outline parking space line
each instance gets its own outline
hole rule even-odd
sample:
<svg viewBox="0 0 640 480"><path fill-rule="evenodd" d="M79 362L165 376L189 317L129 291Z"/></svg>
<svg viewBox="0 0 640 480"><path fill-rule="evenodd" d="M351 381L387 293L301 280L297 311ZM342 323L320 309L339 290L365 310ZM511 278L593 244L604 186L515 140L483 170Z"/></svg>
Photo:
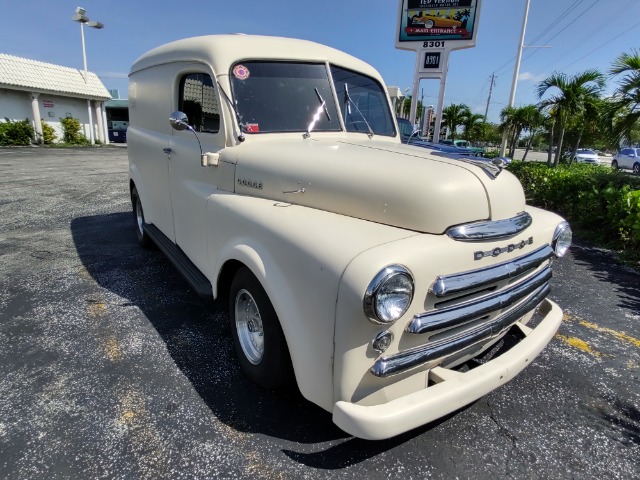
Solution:
<svg viewBox="0 0 640 480"><path fill-rule="evenodd" d="M593 349L584 341L576 337L571 337L559 334L557 334L554 336L564 343L568 345L579 349L583 351L596 357L605 357L606 355Z"/></svg>
<svg viewBox="0 0 640 480"><path fill-rule="evenodd" d="M624 332L620 332L609 328L601 327L593 323L582 320L579 323L579 324L593 330L603 333L609 334L615 337L619 340L637 347L640 347L640 340L629 335Z"/></svg>

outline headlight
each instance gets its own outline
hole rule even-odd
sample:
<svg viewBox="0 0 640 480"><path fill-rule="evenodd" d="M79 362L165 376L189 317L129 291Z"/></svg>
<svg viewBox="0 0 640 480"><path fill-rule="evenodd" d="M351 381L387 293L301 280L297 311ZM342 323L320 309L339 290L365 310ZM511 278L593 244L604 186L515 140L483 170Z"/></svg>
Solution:
<svg viewBox="0 0 640 480"><path fill-rule="evenodd" d="M407 310L412 300L414 291L414 283L413 278L408 269L401 265L390 265L381 270L374 278L369 285L365 294L363 302L366 316L373 322L379 324L385 324L392 323L399 319Z"/></svg>
<svg viewBox="0 0 640 480"><path fill-rule="evenodd" d="M571 245L572 239L572 232L568 222L564 221L557 226L554 232L552 243L552 245L556 257L563 257Z"/></svg>

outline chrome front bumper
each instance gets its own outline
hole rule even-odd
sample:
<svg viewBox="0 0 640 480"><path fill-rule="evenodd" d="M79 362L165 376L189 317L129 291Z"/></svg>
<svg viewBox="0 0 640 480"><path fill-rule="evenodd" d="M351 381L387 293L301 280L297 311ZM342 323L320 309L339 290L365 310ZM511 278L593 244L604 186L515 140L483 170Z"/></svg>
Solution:
<svg viewBox="0 0 640 480"><path fill-rule="evenodd" d="M429 374L436 384L419 391L379 405L365 406L343 401L336 402L333 409L333 422L346 432L360 438L375 440L392 437L442 417L478 399L513 378L538 355L549 342L557 330L562 320L562 310L552 301L545 298L537 309L544 317L539 325L534 329L516 323L526 337L522 341L500 356L465 373L455 371L440 367L434 367Z"/></svg>

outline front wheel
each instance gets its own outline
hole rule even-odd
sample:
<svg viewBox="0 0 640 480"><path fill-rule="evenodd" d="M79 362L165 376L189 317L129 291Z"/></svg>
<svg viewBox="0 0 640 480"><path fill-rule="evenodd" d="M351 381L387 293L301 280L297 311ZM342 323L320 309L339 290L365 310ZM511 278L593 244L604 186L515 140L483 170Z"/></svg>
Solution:
<svg viewBox="0 0 640 480"><path fill-rule="evenodd" d="M248 268L242 267L236 274L232 282L229 300L229 312L232 335L240 365L245 374L255 383L265 388L272 389L280 388L291 382L293 372L285 338L275 311L267 295L259 281Z"/></svg>
<svg viewBox="0 0 640 480"><path fill-rule="evenodd" d="M635 175L639 175L640 173L640 163L636 162L633 166L633 172Z"/></svg>
<svg viewBox="0 0 640 480"><path fill-rule="evenodd" d="M137 238L140 245L145 248L150 248L152 245L152 241L144 229L145 220L144 219L144 214L140 198L136 188L134 187L131 192L131 196L134 222Z"/></svg>
<svg viewBox="0 0 640 480"><path fill-rule="evenodd" d="M618 162L615 160L613 160L611 164L612 169L617 170L619 169Z"/></svg>
<svg viewBox="0 0 640 480"><path fill-rule="evenodd" d="M435 26L435 22L432 20L428 20L424 23L424 27L428 29L433 28Z"/></svg>

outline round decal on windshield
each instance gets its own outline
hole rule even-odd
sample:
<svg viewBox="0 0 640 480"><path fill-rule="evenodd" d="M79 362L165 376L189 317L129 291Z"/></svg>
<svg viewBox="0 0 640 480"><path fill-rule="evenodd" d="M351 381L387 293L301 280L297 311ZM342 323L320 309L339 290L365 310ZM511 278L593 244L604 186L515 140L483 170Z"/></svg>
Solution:
<svg viewBox="0 0 640 480"><path fill-rule="evenodd" d="M250 75L248 68L243 65L236 65L233 70L233 74L237 79L242 80L246 80Z"/></svg>

